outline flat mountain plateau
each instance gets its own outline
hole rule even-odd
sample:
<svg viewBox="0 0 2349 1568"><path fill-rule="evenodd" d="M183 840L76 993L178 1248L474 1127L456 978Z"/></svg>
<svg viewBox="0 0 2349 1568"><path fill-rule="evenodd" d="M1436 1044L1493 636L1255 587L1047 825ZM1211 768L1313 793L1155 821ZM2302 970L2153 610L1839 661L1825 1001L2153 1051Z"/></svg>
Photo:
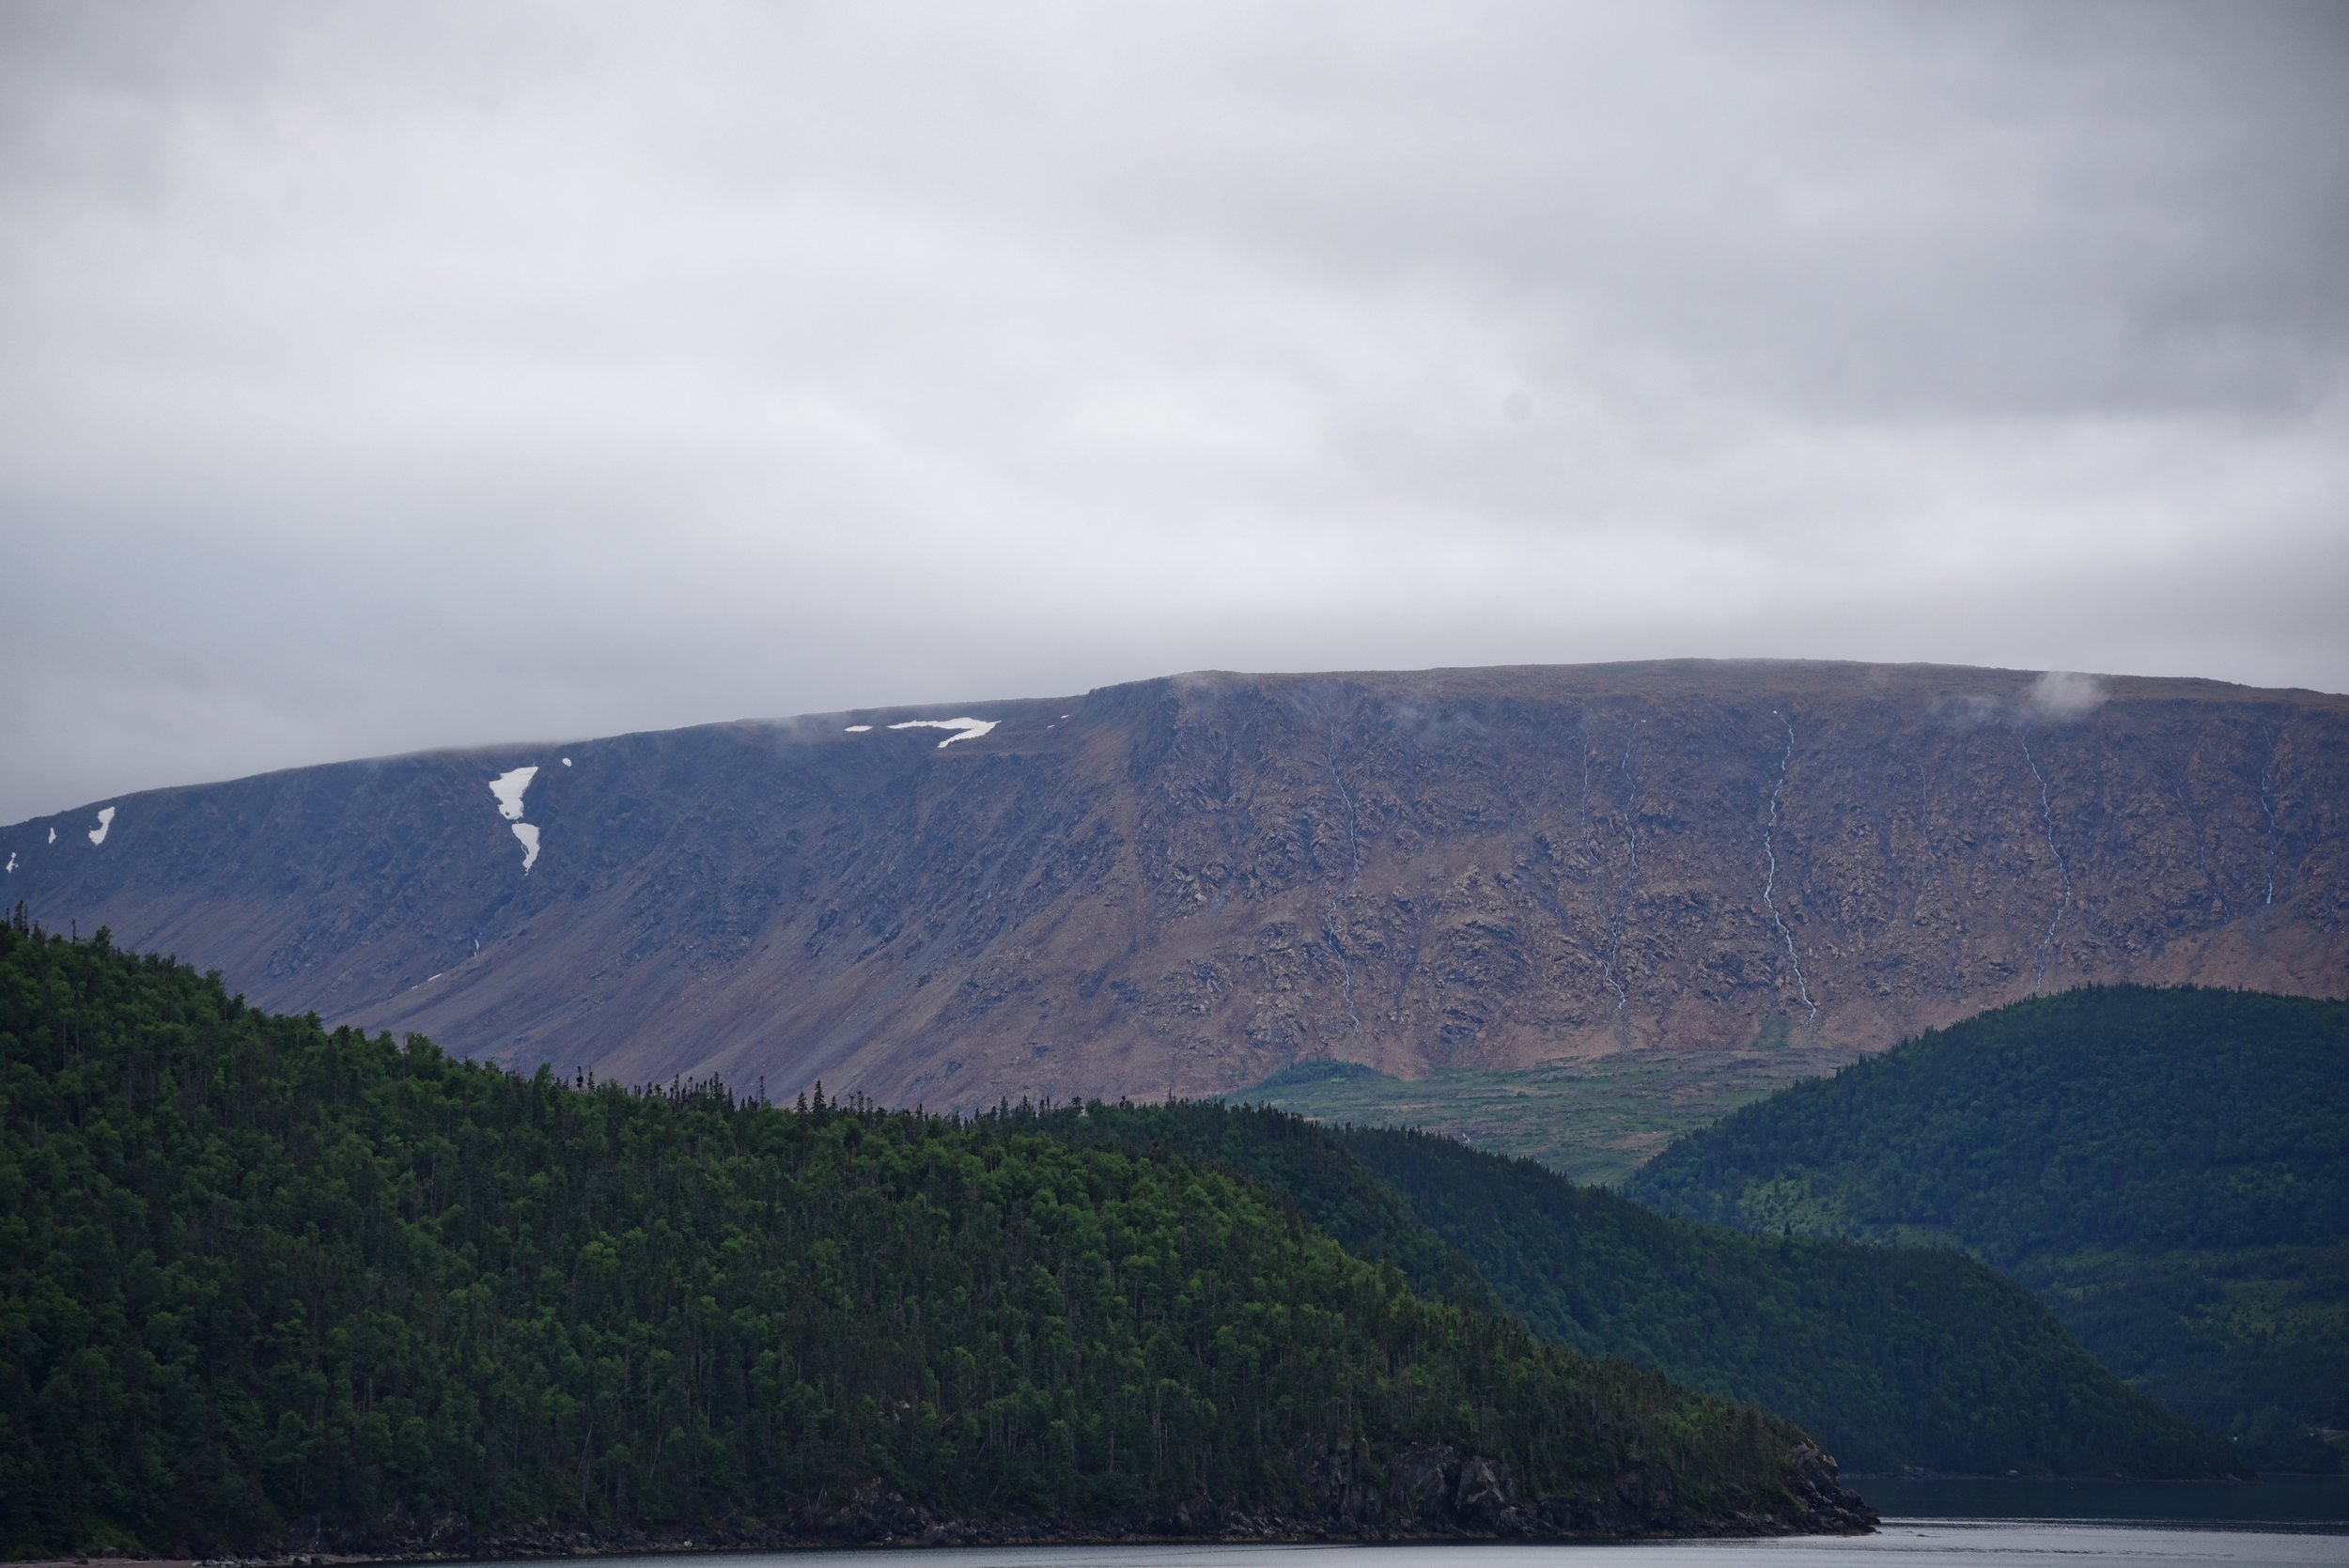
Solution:
<svg viewBox="0 0 2349 1568"><path fill-rule="evenodd" d="M2007 1001L2092 982L2191 983L2331 997L2349 991L2349 698L2189 680L2082 677L1951 667L1693 662L1318 675L1186 675L1050 699L864 712L340 764L126 797L0 830L0 893L52 928L110 926L118 943L213 967L257 1004L432 1038L459 1052L638 1081L713 1074L782 1098L813 1082L933 1110L1012 1096L1224 1094L1304 1062L1357 1063L1396 1079L1519 1072L1631 1052L1736 1061L1781 1049L1814 1070Z"/></svg>

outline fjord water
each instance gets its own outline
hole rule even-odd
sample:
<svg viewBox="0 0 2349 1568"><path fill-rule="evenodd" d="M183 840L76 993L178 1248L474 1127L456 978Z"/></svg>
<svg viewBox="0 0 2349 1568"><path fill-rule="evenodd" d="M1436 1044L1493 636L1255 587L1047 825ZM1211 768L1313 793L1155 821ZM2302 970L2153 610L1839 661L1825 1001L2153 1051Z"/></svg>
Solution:
<svg viewBox="0 0 2349 1568"><path fill-rule="evenodd" d="M1890 1519L1873 1536L1528 1545L1487 1543L1378 1545L1131 1545L922 1549L912 1556L941 1568L2336 1568L2349 1558L2349 1540L2329 1531L2175 1527L2139 1521L2101 1523L2030 1520ZM680 1555L628 1558L627 1568L875 1568L873 1551Z"/></svg>
<svg viewBox="0 0 2349 1568"><path fill-rule="evenodd" d="M1913 1480L1847 1477L1845 1482L1886 1518L2065 1520L2255 1529L2263 1525L2329 1528L2349 1535L2349 1475L2265 1477L2252 1483L2174 1483L2089 1480L2041 1481L2015 1479ZM2349 1561L2349 1545L2338 1560Z"/></svg>

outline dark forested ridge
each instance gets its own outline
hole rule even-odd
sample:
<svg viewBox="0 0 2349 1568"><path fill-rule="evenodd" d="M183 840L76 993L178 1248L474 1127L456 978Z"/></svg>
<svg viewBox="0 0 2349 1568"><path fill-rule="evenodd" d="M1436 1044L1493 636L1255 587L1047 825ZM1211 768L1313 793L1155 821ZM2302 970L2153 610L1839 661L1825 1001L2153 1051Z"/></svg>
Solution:
<svg viewBox="0 0 2349 1568"><path fill-rule="evenodd" d="M1166 1151L1212 1161L1289 1199L1310 1221L1357 1257L1395 1267L1418 1294L1492 1311L1505 1311L1467 1254L1432 1231L1400 1194L1355 1157L1336 1131L1293 1114L1260 1107L1174 1100L1160 1105L1092 1104L1036 1112L1037 1124L1059 1137L1142 1150Z"/></svg>
<svg viewBox="0 0 2349 1568"><path fill-rule="evenodd" d="M2170 1405L2234 1438L2252 1462L2277 1468L2333 1468L2339 1459L2313 1429L2349 1427L2349 1003L2193 988L2091 988L2002 1009L1913 1041L1833 1078L1794 1086L1676 1144L1633 1178L1632 1192L1666 1211L1760 1230L1940 1242L1966 1248L2033 1287L2087 1347Z"/></svg>
<svg viewBox="0 0 2349 1568"><path fill-rule="evenodd" d="M1591 1353L1620 1354L1696 1386L1749 1398L1812 1424L1854 1468L2181 1477L2225 1473L2234 1463L2220 1444L2123 1383L2085 1351L2029 1292L1973 1259L1946 1250L1870 1246L1837 1240L1750 1236L1719 1227L1666 1219L1601 1188L1575 1186L1534 1161L1483 1156L1445 1139L1401 1131L1354 1130L1346 1144L1405 1196L1431 1227L1475 1261L1498 1296L1539 1331Z"/></svg>
<svg viewBox="0 0 2349 1568"><path fill-rule="evenodd" d="M1497 1301L1542 1334L1592 1355L1619 1355L1696 1387L1755 1402L1801 1421L1852 1468L2166 1477L2225 1474L2236 1464L2224 1446L2128 1387L2083 1349L2028 1291L1957 1251L1750 1234L1663 1217L1602 1189L1577 1186L1532 1161L1502 1158L1421 1132L1324 1128L1269 1109L1177 1105L1117 1109L1063 1121L1065 1129L1210 1157L1291 1194L1314 1221L1359 1256L1393 1263L1422 1291L1467 1291Z"/></svg>
<svg viewBox="0 0 2349 1568"><path fill-rule="evenodd" d="M1034 1115L955 1121L814 1102L793 1111L738 1102L720 1088L585 1086L458 1062L431 1048L256 1012L184 967L8 927L0 948L0 1551L219 1549L302 1540L397 1550L689 1532L701 1542L1081 1533L1536 1533L1857 1527L1817 1446L1779 1418L1555 1346L1509 1321L1410 1292L1398 1266L1352 1257L1277 1195L1200 1158L1046 1135Z"/></svg>

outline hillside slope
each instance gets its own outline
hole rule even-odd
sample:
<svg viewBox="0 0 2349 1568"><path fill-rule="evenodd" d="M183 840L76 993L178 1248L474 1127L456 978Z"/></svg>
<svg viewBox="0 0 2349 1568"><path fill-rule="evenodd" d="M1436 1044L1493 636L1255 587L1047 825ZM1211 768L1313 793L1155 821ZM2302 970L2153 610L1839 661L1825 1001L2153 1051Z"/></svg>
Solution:
<svg viewBox="0 0 2349 1568"><path fill-rule="evenodd" d="M873 1539L1487 1535L1853 1529L1867 1520L1813 1442L1780 1419L1556 1347L1504 1319L1412 1296L1395 1270L1358 1261L1267 1192L1202 1162L1049 1139L1003 1118L961 1124L864 1108L764 1109L708 1085L644 1094L455 1063L432 1048L253 1012L187 969L9 926L0 945L0 1556L131 1545L165 1553L294 1546L460 1553L646 1544L647 1531L744 1544Z"/></svg>
<svg viewBox="0 0 2349 1568"><path fill-rule="evenodd" d="M0 831L0 893L52 926L110 924L125 944L215 967L255 1001L374 1028L424 1030L460 1052L643 1080L717 1072L740 1088L858 1087L893 1104L980 1105L1003 1094L1202 1095L1250 1085L1296 1061L1339 1057L1406 1079L1631 1049L1779 1048L1826 1065L1999 1003L2093 980L2190 981L2340 996L2349 974L2349 699L2174 680L2085 681L1939 667L1700 662L1320 676L1187 675L1053 700L847 715L337 765L143 795Z"/></svg>
<svg viewBox="0 0 2349 1568"><path fill-rule="evenodd" d="M2349 1426L2349 1004L2208 990L2122 987L2086 990L2010 1007L1925 1036L1828 1079L1792 1087L1677 1143L1633 1177L1631 1192L1668 1212L1760 1229L1960 1245L2033 1286L2087 1347L2172 1407L2236 1438L2255 1463L2279 1467L2330 1467L2337 1460L2308 1429Z"/></svg>
<svg viewBox="0 0 2349 1568"><path fill-rule="evenodd" d="M2081 1348L2031 1293L1962 1253L1811 1238L1763 1237L1663 1217L1610 1192L1577 1186L1532 1161L1505 1159L1422 1133L1320 1127L1271 1110L1194 1104L1056 1111L1039 1122L1058 1133L1208 1157L1291 1196L1313 1220L1358 1256L1395 1265L1421 1292L1492 1299L1544 1335L1590 1355L1620 1356L1695 1387L1757 1403L1803 1421L1853 1470L2191 1477L2228 1473L2237 1463L2226 1446L2127 1387Z"/></svg>

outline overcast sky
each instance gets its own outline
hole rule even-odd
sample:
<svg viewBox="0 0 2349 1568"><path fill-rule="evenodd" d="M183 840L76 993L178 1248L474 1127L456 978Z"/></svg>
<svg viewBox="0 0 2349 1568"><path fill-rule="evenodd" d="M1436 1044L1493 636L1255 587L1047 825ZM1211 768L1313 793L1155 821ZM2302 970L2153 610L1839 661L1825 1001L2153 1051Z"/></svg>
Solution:
<svg viewBox="0 0 2349 1568"><path fill-rule="evenodd" d="M0 822L146 787L370 753L877 705L1051 693L1189 668L1312 669L1750 655L1940 660L2349 687L2349 6L1204 5L108 6L10 0L0 26Z"/></svg>

